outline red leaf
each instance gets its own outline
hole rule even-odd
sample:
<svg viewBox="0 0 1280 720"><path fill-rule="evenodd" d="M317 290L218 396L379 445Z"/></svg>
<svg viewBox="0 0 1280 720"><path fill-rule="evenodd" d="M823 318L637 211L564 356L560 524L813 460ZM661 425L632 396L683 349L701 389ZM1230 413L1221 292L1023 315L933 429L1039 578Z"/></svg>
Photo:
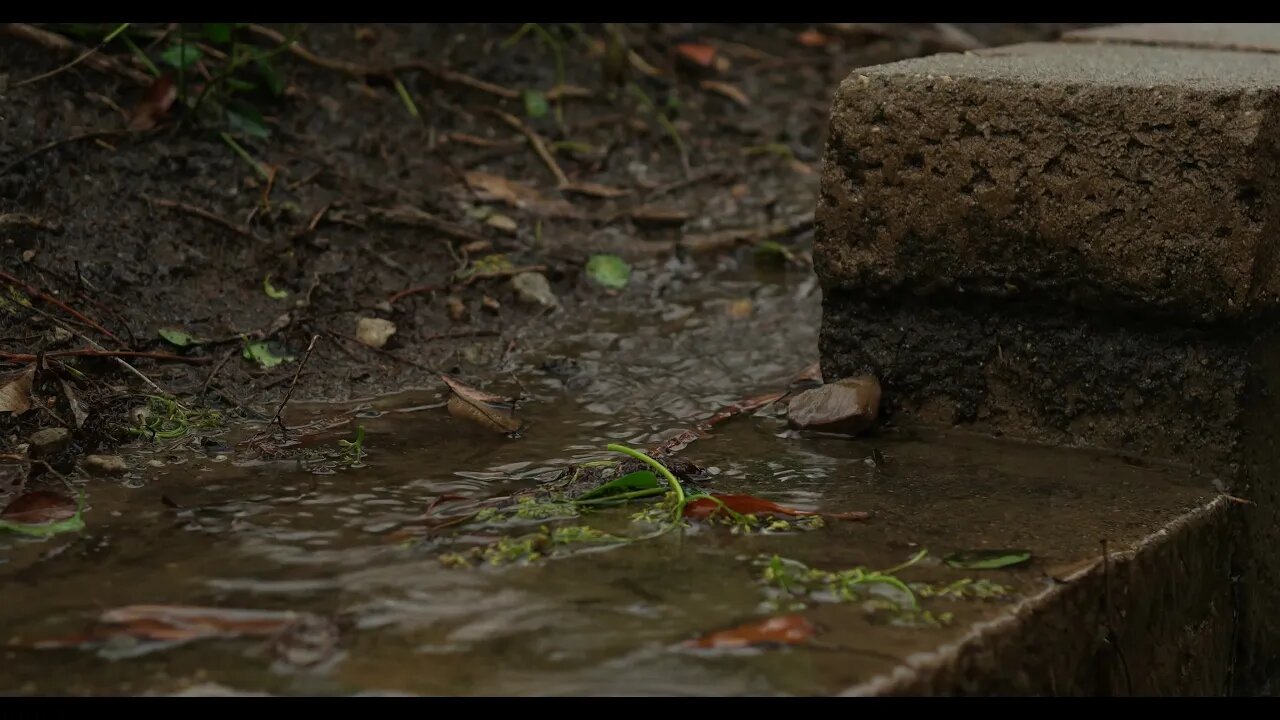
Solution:
<svg viewBox="0 0 1280 720"><path fill-rule="evenodd" d="M149 89L146 95L133 110L130 117L129 130L147 130L153 128L169 111L177 97L177 91L171 75L166 74L156 79Z"/></svg>
<svg viewBox="0 0 1280 720"><path fill-rule="evenodd" d="M698 648L739 648L764 644L796 645L807 641L815 634L815 628L809 620L799 615L786 615L749 623L730 629L711 633L685 643L685 647Z"/></svg>
<svg viewBox="0 0 1280 720"><path fill-rule="evenodd" d="M676 46L676 51L680 56L689 61L702 67L710 67L714 62L717 52L715 48L708 45L692 43L681 43Z"/></svg>
<svg viewBox="0 0 1280 720"><path fill-rule="evenodd" d="M299 620L300 614L292 612L229 609L206 607L158 605L134 605L107 611L100 616L100 622L123 627L127 634L134 637L159 640L182 640L213 636L274 635Z"/></svg>
<svg viewBox="0 0 1280 720"><path fill-rule="evenodd" d="M827 45L830 41L829 37L814 29L809 29L800 33L797 37L798 42L805 47L819 47Z"/></svg>
<svg viewBox="0 0 1280 720"><path fill-rule="evenodd" d="M0 518L14 522L29 524L41 524L60 521L75 516L76 501L68 496L53 491L32 491L15 498L0 513Z"/></svg>
<svg viewBox="0 0 1280 720"><path fill-rule="evenodd" d="M704 519L712 516L721 511L722 506L741 514L766 514L792 516L810 516L819 515L835 519L858 520L866 519L869 515L864 512L855 512L832 514L800 510L779 505L770 501L748 495L713 495L708 498L697 499L687 504L684 512L685 516L697 519Z"/></svg>

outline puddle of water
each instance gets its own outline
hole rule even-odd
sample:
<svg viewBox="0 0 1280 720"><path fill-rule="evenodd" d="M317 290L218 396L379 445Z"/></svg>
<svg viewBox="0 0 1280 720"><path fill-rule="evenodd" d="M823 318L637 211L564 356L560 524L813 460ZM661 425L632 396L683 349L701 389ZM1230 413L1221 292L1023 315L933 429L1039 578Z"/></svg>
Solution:
<svg viewBox="0 0 1280 720"><path fill-rule="evenodd" d="M388 543L391 532L418 519L432 500L445 493L484 498L524 487L571 462L602 458L606 443L649 445L745 396L777 388L815 358L820 299L810 276L769 278L725 267L708 275L671 273L648 302L633 301L573 320L560 338L542 340L513 371L531 399L522 407L529 429L520 440L484 434L438 408L366 418L365 467L316 476L290 462L245 464L194 459L151 472L141 488L95 486L85 534L40 543L0 537L0 580L7 590L0 611L0 636L36 638L75 632L104 609L143 602L300 610L335 615L344 623L341 656L312 672L276 670L257 640L207 640L139 657L107 660L88 650L0 650L0 691L30 693L224 692L509 695L619 695L832 694L891 669L899 660L960 636L971 623L997 615L1008 601L1046 587L1045 569L1094 557L1104 537L1119 549L1211 496L1210 482L1181 467L1132 463L1101 453L1046 448L941 431L891 432L860 440L796 438L770 413L735 419L689 447L684 456L713 471L712 492L753 494L802 509L873 511L869 522L838 522L812 532L743 536L708 527L525 566L445 569L432 549ZM895 567L924 547L929 559L900 573L906 581L947 582L985 576L1014 588L1014 597L993 601L923 600L926 609L955 615L946 628L900 627L854 603L813 603L803 612L820 630L815 644L782 649L696 652L679 647L687 638L775 613L754 558L775 553L823 569ZM981 573L947 568L935 559L953 550L1026 547L1036 559L1021 569ZM630 509L599 513L599 526L626 533ZM444 397L435 389L391 400L390 405L432 405ZM486 389L514 393L520 386L498 380ZM299 406L295 416L331 411ZM167 508L161 495L189 509Z"/></svg>

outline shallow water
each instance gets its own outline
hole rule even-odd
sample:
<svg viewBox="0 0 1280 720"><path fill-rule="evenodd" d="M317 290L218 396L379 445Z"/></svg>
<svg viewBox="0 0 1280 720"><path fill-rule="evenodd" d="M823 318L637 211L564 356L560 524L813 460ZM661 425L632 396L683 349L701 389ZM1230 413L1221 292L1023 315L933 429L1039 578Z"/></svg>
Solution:
<svg viewBox="0 0 1280 720"><path fill-rule="evenodd" d="M489 378L488 391L531 396L520 408L529 428L519 440L495 435L447 415L442 387L373 402L359 420L367 430L365 466L322 475L306 471L295 462L240 462L225 450L143 449L134 458L135 476L120 484L93 484L85 533L39 541L0 536L0 637L28 640L77 632L106 608L146 603L311 611L337 618L342 627L340 652L316 668L280 667L255 639L210 639L134 655L79 649L0 651L0 693L107 694L197 692L617 695L834 694L888 671L901 659L935 647L1050 582L1045 572L1095 556L1103 537L1119 550L1214 493L1208 480L1188 470L1088 451L1047 448L947 431L888 431L859 440L797 437L771 410L731 420L681 454L711 471L710 491L754 494L801 509L872 512L867 522L836 521L815 531L746 536L702 524L657 538L514 566L446 569L434 544L398 542L396 532L420 522L427 505L445 493L481 500L529 486L569 463L606 458L605 444L651 445L743 397L777 389L815 357L820 296L809 273L759 273L729 263L713 270L673 265L635 276L636 287L654 288L650 297L603 304L599 313L572 320L559 336L531 340L506 374ZM778 613L752 559L776 553L824 569L893 567L928 549L927 559L899 574L907 582L945 582L981 576L1010 586L1011 596L987 601L922 600L925 609L955 616L945 627L900 626L856 603L811 602L801 612L820 629L813 642L798 647L696 652L680 646L687 638ZM954 570L937 561L949 552L979 548L1026 548L1033 562L1010 571ZM627 520L633 508L599 512L589 523L622 534L641 535ZM335 414L333 407L298 404L289 422ZM318 436L326 444L351 435L348 426Z"/></svg>

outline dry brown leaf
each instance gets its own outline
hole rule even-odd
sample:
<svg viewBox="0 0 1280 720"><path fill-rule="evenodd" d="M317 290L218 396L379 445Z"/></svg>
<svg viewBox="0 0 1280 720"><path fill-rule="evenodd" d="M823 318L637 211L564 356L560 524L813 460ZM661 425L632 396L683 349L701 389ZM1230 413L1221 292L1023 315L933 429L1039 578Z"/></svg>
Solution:
<svg viewBox="0 0 1280 720"><path fill-rule="evenodd" d="M0 386L0 412L10 412L16 414L22 414L31 408L31 393L34 374L34 366Z"/></svg>
<svg viewBox="0 0 1280 720"><path fill-rule="evenodd" d="M64 393L69 405L77 428L82 428L88 416L88 412L85 408L84 404L75 393L73 387L65 380L60 380Z"/></svg>
<svg viewBox="0 0 1280 720"><path fill-rule="evenodd" d="M816 628L810 621L800 615L787 615L749 623L734 628L711 633L692 640L686 641L685 646L690 648L719 649L740 648L759 645L793 645L806 642L815 634Z"/></svg>
<svg viewBox="0 0 1280 720"><path fill-rule="evenodd" d="M710 80L705 80L700 83L702 89L717 93L728 98L743 107L750 107L751 103L750 99L745 93L735 86L725 82Z"/></svg>
<svg viewBox="0 0 1280 720"><path fill-rule="evenodd" d="M487 225L507 234L515 234L518 228L517 223L509 217L501 214L492 214L485 221Z"/></svg>
<svg viewBox="0 0 1280 720"><path fill-rule="evenodd" d="M482 200L496 200L543 217L560 217L571 218L580 216L580 212L565 200L548 198L535 188L506 178L502 176L478 171L470 171L464 174L465 181Z"/></svg>
<svg viewBox="0 0 1280 720"><path fill-rule="evenodd" d="M681 43L676 46L676 53L682 58L692 63L702 67L711 67L715 60L717 53L717 49L709 45L694 43Z"/></svg>
<svg viewBox="0 0 1280 720"><path fill-rule="evenodd" d="M806 47L821 47L826 45L830 42L830 38L815 29L811 28L802 32L797 35L797 41L802 45Z"/></svg>
<svg viewBox="0 0 1280 720"><path fill-rule="evenodd" d="M652 206L644 206L633 209L629 214L631 220L638 225L655 226L676 226L683 225L688 219L688 214L678 209L672 208Z"/></svg>
<svg viewBox="0 0 1280 720"><path fill-rule="evenodd" d="M26 493L12 500L0 513L0 519L12 522L31 524L43 524L67 519L75 516L77 505L76 500L66 495L51 491L38 490Z"/></svg>
<svg viewBox="0 0 1280 720"><path fill-rule="evenodd" d="M357 325L356 337L361 343L373 348L380 348L384 347L392 335L396 333L396 327L393 322L379 318L359 318Z"/></svg>
<svg viewBox="0 0 1280 720"><path fill-rule="evenodd" d="M474 422L497 432L510 435L519 431L524 424L506 407L510 405L509 399L470 387L449 376L442 374L439 376L453 392L446 407L452 416Z"/></svg>

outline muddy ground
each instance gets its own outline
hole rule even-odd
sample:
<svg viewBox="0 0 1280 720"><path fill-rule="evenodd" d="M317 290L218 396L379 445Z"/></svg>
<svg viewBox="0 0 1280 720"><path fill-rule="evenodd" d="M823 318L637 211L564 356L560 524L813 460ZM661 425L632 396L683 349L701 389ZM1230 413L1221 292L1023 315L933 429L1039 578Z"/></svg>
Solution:
<svg viewBox="0 0 1280 720"><path fill-rule="evenodd" d="M159 393L258 419L271 414L291 384L312 338L318 338L292 393L299 399L349 399L413 386L435 387L440 371L481 378L503 372L517 355L556 331L560 319L611 303L640 303L663 292L663 279L687 263L754 262L761 243L776 242L804 265L830 95L853 68L935 52L1056 37L1063 25L706 25L557 26L483 25L341 25L239 27L221 44L193 24L180 29L206 45L202 58L178 74L163 59L174 52L179 26L138 24L125 29L90 59L45 77L103 39L112 27L6 26L0 37L0 291L0 387L37 365L30 410L0 413L0 452L10 454L5 476L15 483L129 440L130 409ZM212 105L233 91L264 118L246 125L225 114L183 111L207 84ZM617 254L633 268L628 286L613 290L589 279L587 260L599 253ZM557 304L546 307L517 295L512 272L526 267L547 277ZM235 51L231 43L259 48L271 72L229 71L214 51ZM36 429L71 429L70 441L30 464L25 446ZM360 318L389 319L397 332L376 350L355 339ZM275 355L294 358L269 368L243 356L248 342L266 342ZM149 61L184 89L172 106L148 68ZM179 330L205 342L181 347L160 337L161 329ZM136 374L105 353L151 353L123 358ZM225 76L259 85L229 89ZM261 90L279 76L279 95ZM292 49L272 32L299 38Z"/></svg>

